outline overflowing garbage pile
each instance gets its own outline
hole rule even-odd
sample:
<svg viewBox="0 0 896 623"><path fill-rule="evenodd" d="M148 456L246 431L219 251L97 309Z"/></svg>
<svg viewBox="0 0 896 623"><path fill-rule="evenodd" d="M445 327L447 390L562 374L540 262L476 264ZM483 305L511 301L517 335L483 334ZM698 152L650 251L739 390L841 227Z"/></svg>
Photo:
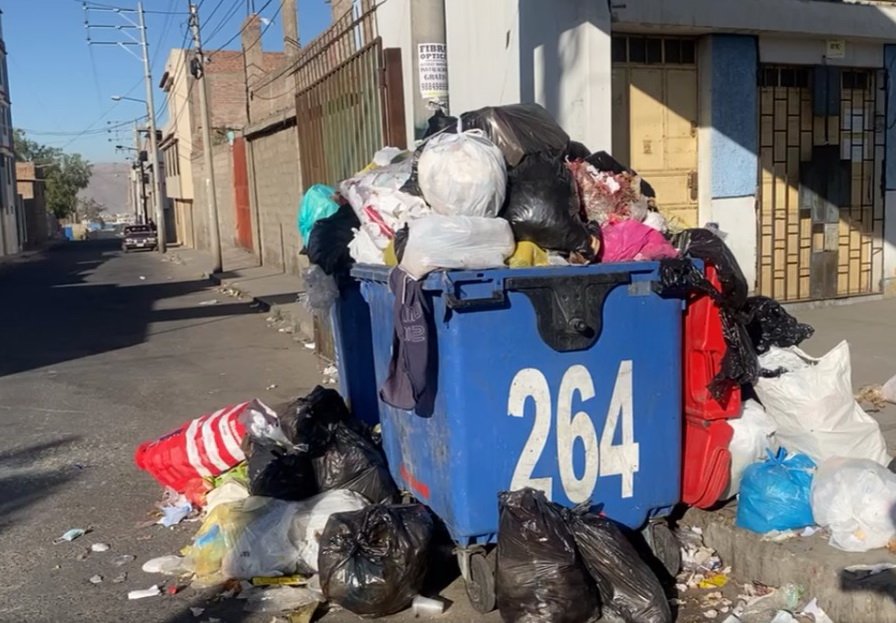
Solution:
<svg viewBox="0 0 896 623"><path fill-rule="evenodd" d="M537 103L483 108L454 118L438 114L430 121L431 134L412 152L385 147L363 171L333 187L318 184L308 188L299 211L298 225L311 266L307 283L312 306L327 307L334 291L323 276L343 273L354 263L396 266L417 281L435 269L481 269L505 266L522 267L650 260L678 257L679 252L666 237L669 227L657 208L653 187L605 152L592 153L575 141Z"/></svg>
<svg viewBox="0 0 896 623"><path fill-rule="evenodd" d="M192 541L177 555L168 555L146 562L143 570L174 576L197 587L222 586L246 600L245 610L266 612L301 611L311 614L324 601L366 616L384 616L407 608L418 595L427 572L434 521L427 508L419 504L397 504L399 494L373 432L351 414L337 391L318 386L310 393L275 411L258 400L233 405L196 419L154 441L139 445L135 458L138 466L152 474L176 502L168 507L183 510L174 523L198 509L202 522ZM158 585L130 597L136 598L162 594Z"/></svg>
<svg viewBox="0 0 896 623"><path fill-rule="evenodd" d="M143 571L174 577L165 589L160 584L128 594L131 600L177 592L189 584L197 588L219 587L224 595L243 598L245 611L301 613L306 621L326 603L365 617L381 617L413 607L416 614L440 614L446 603L419 595L430 570L438 521L422 503L398 504L399 494L374 433L351 414L337 391L320 387L275 411L258 400L230 406L196 419L154 441L138 446L136 462L165 486L168 502L161 524L172 525L197 512L201 523L191 542L179 552L145 561ZM581 508L566 509L548 501L543 492L527 489L499 494L500 530L495 554L498 607L504 621L582 622L613 613L617 620L633 623L671 623L670 605L658 579L614 521Z"/></svg>

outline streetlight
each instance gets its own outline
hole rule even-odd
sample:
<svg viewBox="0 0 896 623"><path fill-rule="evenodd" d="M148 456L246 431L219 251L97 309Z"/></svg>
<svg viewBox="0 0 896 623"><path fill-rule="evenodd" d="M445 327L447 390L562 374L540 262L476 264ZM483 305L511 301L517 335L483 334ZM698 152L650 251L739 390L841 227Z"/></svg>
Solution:
<svg viewBox="0 0 896 623"><path fill-rule="evenodd" d="M147 109L149 138L152 163L153 179L154 211L156 216L158 248L160 253L166 253L166 222L163 207L161 171L159 165L159 158L154 106L152 99L152 87L147 78L147 100L118 95L112 96L113 101L127 100L145 104ZM148 62L144 62L145 68L148 77L149 73Z"/></svg>

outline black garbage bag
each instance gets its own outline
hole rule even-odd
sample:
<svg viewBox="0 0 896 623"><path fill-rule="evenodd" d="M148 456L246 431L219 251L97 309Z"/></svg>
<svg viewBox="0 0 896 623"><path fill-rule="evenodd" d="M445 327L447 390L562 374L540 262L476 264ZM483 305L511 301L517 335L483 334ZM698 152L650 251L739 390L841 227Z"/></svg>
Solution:
<svg viewBox="0 0 896 623"><path fill-rule="evenodd" d="M606 151L598 151L584 158L586 162L594 166L597 170L617 174L626 172L637 175L637 172L622 164ZM656 199L656 193L652 186L645 180L641 177L640 192L646 197Z"/></svg>
<svg viewBox="0 0 896 623"><path fill-rule="evenodd" d="M612 520L589 513L569 512L568 523L583 563L598 586L604 616L611 612L626 623L669 623L673 621L668 601L658 578L646 563L641 559L636 550L616 524Z"/></svg>
<svg viewBox="0 0 896 623"><path fill-rule="evenodd" d="M720 371L707 387L715 398L721 398L731 386L752 384L757 380L759 372L758 357L746 325L750 319L746 307L748 289L747 282L731 250L716 233L708 229L697 228L684 231L678 239L678 246L686 257L700 259L716 268L721 287L720 291L710 285L707 292L705 280L697 269L692 270L701 278L693 277L694 283L700 283L696 291L711 294L719 307L724 337L727 348L723 358Z"/></svg>
<svg viewBox="0 0 896 623"><path fill-rule="evenodd" d="M354 261L349 252L348 246L354 236L353 229L360 228L360 221L350 205L346 204L340 207L337 212L328 217L316 221L311 231L305 250L311 263L318 265L328 276L348 271Z"/></svg>
<svg viewBox="0 0 896 623"><path fill-rule="evenodd" d="M288 449L270 440L247 436L243 443L247 461L249 482L248 488L250 495L271 497L291 501L300 501L317 494L318 489L313 468L307 451L298 448Z"/></svg>
<svg viewBox="0 0 896 623"><path fill-rule="evenodd" d="M509 188L505 205L500 215L509 221L517 241L530 241L544 249L565 252L578 252L589 258L593 256L590 241L590 235L585 224L579 218L579 203L573 175L560 159L541 154L536 154L527 157L509 173Z"/></svg>
<svg viewBox="0 0 896 623"><path fill-rule="evenodd" d="M474 129L482 129L490 140L497 145L502 152L509 167L515 167L529 154L543 153L561 159L565 153L570 139L568 135L541 105L533 103L507 105L482 108L474 111L466 112L461 115L461 126L463 130Z"/></svg>
<svg viewBox="0 0 896 623"><path fill-rule="evenodd" d="M319 446L311 448L312 464L318 489L322 492L337 489L347 489L360 494L373 503L387 503L395 501L399 492L389 471L386 460L381 450L367 436L352 429L343 421L330 426L328 440Z"/></svg>
<svg viewBox="0 0 896 623"><path fill-rule="evenodd" d="M294 444L319 445L326 442L329 436L328 430L331 425L341 422L347 422L353 419L342 397L338 391L318 385L309 394L297 398L290 403L277 409L281 428L287 438Z"/></svg>
<svg viewBox="0 0 896 623"><path fill-rule="evenodd" d="M402 262L409 235L409 225L405 224L402 228L395 232L395 236L393 240L393 246L395 254L399 264Z"/></svg>
<svg viewBox="0 0 896 623"><path fill-rule="evenodd" d="M437 110L427 121L427 128L423 136L424 140L436 134L443 133L457 133L457 128L458 118L447 115L441 110Z"/></svg>
<svg viewBox="0 0 896 623"><path fill-rule="evenodd" d="M358 615L370 617L386 616L405 609L420 591L427 571L429 555L428 551L434 530L433 520L427 508L419 504L390 506L375 505L359 511L332 514L321 536L318 563L322 591L326 599Z"/></svg>
<svg viewBox="0 0 896 623"><path fill-rule="evenodd" d="M543 492L527 488L498 495L500 515L497 548L496 587L497 603L502 619L507 623L583 623L600 616L600 604L595 585L579 557L573 536L564 519L564 510L547 500Z"/></svg>
<svg viewBox="0 0 896 623"><path fill-rule="evenodd" d="M814 334L814 328L810 325L800 322L790 314L775 300L764 296L748 297L745 307L745 315L749 317L747 329L756 351L760 354L767 352L773 346L784 348L798 345Z"/></svg>
<svg viewBox="0 0 896 623"><path fill-rule="evenodd" d="M581 142L571 140L568 145L565 155L565 158L571 161L584 160L591 154L590 150Z"/></svg>

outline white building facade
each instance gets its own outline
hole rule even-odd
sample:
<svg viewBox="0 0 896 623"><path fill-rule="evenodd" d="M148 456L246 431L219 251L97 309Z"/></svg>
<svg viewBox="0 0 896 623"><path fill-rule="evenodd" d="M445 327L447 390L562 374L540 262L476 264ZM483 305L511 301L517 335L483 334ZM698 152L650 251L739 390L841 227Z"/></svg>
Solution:
<svg viewBox="0 0 896 623"><path fill-rule="evenodd" d="M719 223L754 291L789 302L896 293L896 215L888 215L896 205L896 80L887 74L896 68L896 3L813 0L642 0L623 2L584 0L445 0L450 111L454 114L488 105L535 101L545 106L570 135L594 151L607 150L639 172L654 185L662 212L683 227ZM413 91L412 0L391 0L378 8L377 20L384 47L401 47L406 107L410 111ZM413 115L407 114L408 137L414 137Z"/></svg>

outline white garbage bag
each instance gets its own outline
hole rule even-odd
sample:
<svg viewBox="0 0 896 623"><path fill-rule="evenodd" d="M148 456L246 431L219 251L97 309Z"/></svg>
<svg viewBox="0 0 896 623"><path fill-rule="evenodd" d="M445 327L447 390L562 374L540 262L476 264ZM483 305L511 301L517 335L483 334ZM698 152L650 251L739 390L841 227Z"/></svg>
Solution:
<svg viewBox="0 0 896 623"><path fill-rule="evenodd" d="M742 414L739 418L727 420L734 432L729 447L731 455L731 464L729 485L722 497L724 499L732 497L739 492L742 475L748 465L765 459L769 450L776 451L778 446L775 436L776 427L773 421L759 403L753 400L747 400L743 403Z"/></svg>
<svg viewBox="0 0 896 623"><path fill-rule="evenodd" d="M445 133L433 136L427 143L417 163L418 183L426 201L436 213L452 216L496 217L504 202L507 184L507 173L502 152L485 135L481 130L470 130L457 134Z"/></svg>
<svg viewBox="0 0 896 623"><path fill-rule="evenodd" d="M515 248L514 236L509 223L505 219L461 216L446 216L433 214L410 222L407 242L400 266L414 279L420 279L433 270L440 269L480 269L504 266L504 260L512 254Z"/></svg>
<svg viewBox="0 0 896 623"><path fill-rule="evenodd" d="M881 394L884 400L891 403L896 403L896 375L894 375L882 386L881 390Z"/></svg>
<svg viewBox="0 0 896 623"><path fill-rule="evenodd" d="M805 453L818 464L830 458L841 457L868 459L887 466L891 460L878 423L861 408L854 398L852 386L849 347L847 342L843 341L820 359L815 359L796 347L781 349L774 347L767 354L760 357L762 368L776 369L774 365L768 365L769 360L779 362L792 358L799 361L800 365L786 367L788 371L777 377L759 379L755 385L757 395L777 427L776 436L779 444L792 452Z"/></svg>
<svg viewBox="0 0 896 623"><path fill-rule="evenodd" d="M334 489L300 502L304 507L293 519L291 534L291 540L299 544L299 554L305 565L316 573L318 569L318 559L320 543L320 537L331 515L337 513L361 510L371 504L363 495L347 489Z"/></svg>
<svg viewBox="0 0 896 623"><path fill-rule="evenodd" d="M831 532L830 545L846 551L859 552L885 547L896 534L896 523L893 518L896 507L896 475L876 462L864 459L832 458L821 464L816 473L812 488L812 502L813 516L819 525L829 528Z"/></svg>

